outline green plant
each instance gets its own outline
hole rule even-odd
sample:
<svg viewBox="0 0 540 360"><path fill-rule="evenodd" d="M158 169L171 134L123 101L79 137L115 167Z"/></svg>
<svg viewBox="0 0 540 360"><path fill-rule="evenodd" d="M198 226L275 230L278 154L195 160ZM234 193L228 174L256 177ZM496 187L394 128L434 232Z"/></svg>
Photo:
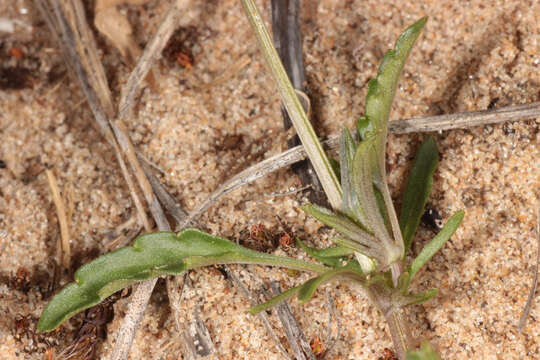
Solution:
<svg viewBox="0 0 540 360"><path fill-rule="evenodd" d="M298 244L311 256L322 264L271 255L247 249L227 240L192 229L185 230L177 234L165 232L144 235L137 238L132 246L120 249L102 256L79 269L75 274L75 282L68 285L56 295L46 307L38 324L38 331L52 330L77 313L98 303L111 294L136 282L167 274L177 275L194 268L215 264L239 263L277 266L317 273L315 277L301 285L286 291L265 303L250 309L251 313L256 313L296 295L301 303L308 301L321 284L334 280L347 280L359 284L388 321L396 352L400 359L405 359L407 350L414 348L402 310L405 306L425 301L437 293L434 289L417 294L410 293L409 286L420 268L440 249L456 230L465 214L461 211L453 215L442 229L408 266L406 256L430 192L433 173L437 165L437 149L433 138L428 138L419 150L409 177L399 222L393 206L386 180L385 152L389 113L399 77L407 57L426 22L425 17L408 28L398 39L394 49L386 53L376 78L370 81L365 114L357 123L357 141L347 128L342 131L340 153L340 170L334 173L320 145L311 147L314 153L308 152L310 158L319 157L324 158L318 171L325 173L332 191L332 210L316 205L307 205L303 209L325 224L335 229L341 235L333 239L337 246L326 249L313 249L298 239ZM243 1L254 27L261 25L251 1ZM301 112L296 118L303 120L301 106L289 100L289 112ZM318 142L313 132L308 128L303 143ZM279 75L276 81L287 87L287 78ZM267 35L257 32L261 43L267 42ZM297 97L292 92L283 91L282 97ZM274 55L270 49L265 57L270 63ZM280 73L279 63L270 71Z"/></svg>

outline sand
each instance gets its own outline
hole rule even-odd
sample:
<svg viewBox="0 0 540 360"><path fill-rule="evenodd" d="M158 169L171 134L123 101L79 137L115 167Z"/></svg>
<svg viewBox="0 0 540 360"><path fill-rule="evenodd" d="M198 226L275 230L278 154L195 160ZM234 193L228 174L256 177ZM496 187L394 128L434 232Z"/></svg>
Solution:
<svg viewBox="0 0 540 360"><path fill-rule="evenodd" d="M102 254L119 234L117 227L135 228L135 210L110 146L100 137L78 84L68 73L54 41L30 2L1 0L0 16L22 21L13 34L0 33L0 62L2 73L0 95L0 178L0 353L2 359L40 359L66 348L75 338L83 317L76 318L56 333L34 335L36 323L50 293L59 227L44 169L49 166L55 174L68 208L73 268ZM362 114L368 80L375 75L379 61L405 27L426 14L430 20L406 65L391 116L393 120L522 104L540 100L540 2L532 0L487 1L399 1L318 1L303 1L302 29L308 86L320 135L334 134ZM457 233L413 283L416 291L439 287L439 295L423 305L410 307L409 316L415 337L430 341L441 353L443 359L540 359L540 297L535 298L525 333L518 335L516 327L528 294L536 252L535 237L537 199L540 194L540 119L434 134L441 156L430 203L445 219L461 208L467 213ZM162 170L161 179L186 209L192 209L226 179L249 166L287 148L282 129L278 96L265 68L238 1L194 1L182 20L194 60L190 69L163 60L153 69L160 91L145 90L128 128L138 149ZM232 239L249 240L249 228L261 223L272 236L279 236L284 226L311 245L328 246L330 232L298 209L305 201L301 194L277 197L264 196L300 186L292 170L282 170L232 193L200 218L209 232ZM280 359L261 322L246 313L249 304L233 284L212 267L190 273L195 288L185 293L182 314L190 318L196 305L215 343L215 359ZM341 323L340 339L327 355L328 359L379 359L391 345L384 321L361 293L345 284L325 284L334 298ZM159 282L130 355L132 359L181 359L181 341L175 331L164 285ZM424 134L389 136L388 157L389 181L398 204L409 167ZM323 290L303 307L294 300L290 304L308 339L324 339L328 320ZM124 7L135 26L138 43L144 45L156 29L168 5L154 2L141 7ZM285 289L309 278L278 269L232 266L252 290L260 286L260 281L278 280ZM102 57L115 97L130 72L116 51L101 35L97 35ZM124 297L114 303L114 319L104 327L110 336L96 348L97 359L109 354L128 302ZM412 247L416 253L435 232L422 226ZM273 246L273 253L307 258L297 247ZM268 21L270 1L257 1ZM229 70L247 58L250 64L234 72ZM222 83L206 86L225 74L229 76ZM284 336L275 318L271 317L280 337Z"/></svg>

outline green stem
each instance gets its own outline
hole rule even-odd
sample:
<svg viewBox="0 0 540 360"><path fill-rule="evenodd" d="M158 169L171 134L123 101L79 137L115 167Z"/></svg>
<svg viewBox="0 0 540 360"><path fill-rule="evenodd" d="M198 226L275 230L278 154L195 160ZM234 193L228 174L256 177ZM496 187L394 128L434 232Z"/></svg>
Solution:
<svg viewBox="0 0 540 360"><path fill-rule="evenodd" d="M405 309L395 304L392 299L392 289L387 288L377 284L369 286L367 289L368 294L371 300L382 313L387 322L392 340L394 345L394 350L399 360L405 360L407 351L415 348L415 341L412 336L408 324Z"/></svg>
<svg viewBox="0 0 540 360"><path fill-rule="evenodd" d="M289 79L283 66L266 27L253 0L241 0L244 10L256 37L260 49L276 85L281 99L286 109L298 135L317 174L332 207L336 210L342 210L342 194L341 187L323 148L305 112Z"/></svg>
<svg viewBox="0 0 540 360"><path fill-rule="evenodd" d="M270 266L286 268L320 274L327 272L330 268L316 263L299 260L293 258L263 254L253 251L253 254L241 254L235 253L222 255L216 258L205 256L196 256L185 259L184 262L189 269L198 268L211 265L220 264L248 264L264 266Z"/></svg>

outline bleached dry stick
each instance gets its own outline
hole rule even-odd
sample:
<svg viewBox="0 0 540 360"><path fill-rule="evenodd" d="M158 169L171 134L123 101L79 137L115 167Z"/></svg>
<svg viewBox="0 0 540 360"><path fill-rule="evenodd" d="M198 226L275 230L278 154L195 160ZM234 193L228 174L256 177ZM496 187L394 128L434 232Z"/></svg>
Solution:
<svg viewBox="0 0 540 360"><path fill-rule="evenodd" d="M467 128L477 126L507 122L528 120L536 118L540 118L540 102L534 102L532 103L505 107L497 109L459 113L447 115L434 116L395 121L390 122L389 131L398 134L417 132L433 132Z"/></svg>
<svg viewBox="0 0 540 360"><path fill-rule="evenodd" d="M124 123L133 105L135 97L140 91L142 83L158 56L162 51L176 27L181 14L188 4L185 0L176 0L170 7L165 18L144 51L135 68L130 75L127 83L122 92L122 97L120 102L118 119L112 125L121 145L125 145L128 150L126 154L137 178L156 221L160 231L170 231L170 227L165 217L158 200L137 158L135 150L127 134ZM129 309L122 323L112 355L111 360L122 360L127 358L138 327L156 282L154 279L140 284L131 297ZM167 278L167 289L171 302L179 301L174 290L180 285L177 278ZM179 307L179 303L172 303L171 307L175 317L178 317L177 311ZM177 330L182 333L182 328Z"/></svg>
<svg viewBox="0 0 540 360"><path fill-rule="evenodd" d="M70 238L68 225L64 203L59 190L56 179L52 171L48 169L45 169L46 174L54 202L57 212L60 228L61 239L58 253L59 255L59 262L61 261L63 265L63 268L69 271L70 267Z"/></svg>
<svg viewBox="0 0 540 360"><path fill-rule="evenodd" d="M109 125L108 105L110 98L110 93L100 85L105 80L100 77L105 75L100 61L94 62L87 59L84 63L79 52L85 54L97 51L91 47L96 43L90 41L82 43L81 34L85 34L84 38L92 37L88 29L88 24L79 17L67 21L63 7L58 0L35 0L35 3L56 39L62 51L66 64L77 78L89 104L101 134L112 146L116 157L120 165L122 173L126 181L132 198L136 207L139 219L146 229L151 227L132 178L123 159L120 148ZM71 2L65 2L65 7L79 7ZM66 13L79 13L73 10ZM76 31L70 27L76 27ZM91 66L90 70L85 66Z"/></svg>
<svg viewBox="0 0 540 360"><path fill-rule="evenodd" d="M396 121L390 123L389 130L394 133L399 133L440 131L512 121L520 121L540 118L540 102L522 105L512 106L494 110L462 113L456 114ZM303 146L297 146L277 155L273 156L246 169L228 180L212 193L196 208L192 210L182 225L182 227L188 226L191 222L224 196L236 189L252 182L282 168L289 166L306 158L306 153ZM327 149L333 149L337 147L339 142L339 135L331 135L322 145Z"/></svg>

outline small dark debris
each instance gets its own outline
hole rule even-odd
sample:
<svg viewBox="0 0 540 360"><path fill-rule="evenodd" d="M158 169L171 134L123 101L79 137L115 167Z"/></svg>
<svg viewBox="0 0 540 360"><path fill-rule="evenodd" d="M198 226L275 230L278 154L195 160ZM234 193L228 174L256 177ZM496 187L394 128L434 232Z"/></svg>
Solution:
<svg viewBox="0 0 540 360"><path fill-rule="evenodd" d="M192 50L199 36L197 28L192 26L181 27L175 30L163 52L164 58L170 63L178 65L188 70L192 68L194 64L194 58Z"/></svg>
<svg viewBox="0 0 540 360"><path fill-rule="evenodd" d="M260 223L249 226L251 227L242 231L241 231L239 240L241 245L245 246L251 249L264 252L273 251L279 246L279 238L275 232L267 229L263 224Z"/></svg>
<svg viewBox="0 0 540 360"><path fill-rule="evenodd" d="M47 78L46 80L48 84L54 84L62 78L67 74L65 67L60 65L53 66L49 72L47 74Z"/></svg>
<svg viewBox="0 0 540 360"><path fill-rule="evenodd" d="M384 348L382 354L383 355L379 357L379 360L398 360L398 358L394 352L390 349L388 348Z"/></svg>
<svg viewBox="0 0 540 360"><path fill-rule="evenodd" d="M32 87L32 83L31 72L29 69L13 66L15 67L0 67L0 89L7 90L19 90Z"/></svg>
<svg viewBox="0 0 540 360"><path fill-rule="evenodd" d="M487 108L489 110L493 109L499 100L498 96L497 98L492 99L488 105Z"/></svg>
<svg viewBox="0 0 540 360"><path fill-rule="evenodd" d="M84 314L84 318L82 320L82 324L70 345L63 349L57 358L70 359L75 359L88 360L96 358L96 351L100 343L106 339L107 333L106 325L112 320L114 315L112 305L119 297L113 297L113 298L87 310Z"/></svg>
<svg viewBox="0 0 540 360"><path fill-rule="evenodd" d="M218 140L217 144L216 145L216 150L219 151L229 151L233 150L238 149L244 144L244 135L240 134L226 134L222 139Z"/></svg>
<svg viewBox="0 0 540 360"><path fill-rule="evenodd" d="M443 226L443 221L441 216L437 210L433 208L427 206L426 210L422 216L421 220L423 224L433 230L441 230Z"/></svg>
<svg viewBox="0 0 540 360"><path fill-rule="evenodd" d="M503 132L504 130L505 135L508 135L515 134L516 131L515 130L513 127L513 123L509 123L507 122L502 125Z"/></svg>
<svg viewBox="0 0 540 360"><path fill-rule="evenodd" d="M37 156L26 159L26 167L24 172L22 176L22 183L27 184L34 180L44 169L40 156Z"/></svg>
<svg viewBox="0 0 540 360"><path fill-rule="evenodd" d="M6 162L4 160L0 159L0 169L5 169L7 166Z"/></svg>
<svg viewBox="0 0 540 360"><path fill-rule="evenodd" d="M228 280L229 276L223 265L215 265L215 268L223 275L224 279Z"/></svg>

